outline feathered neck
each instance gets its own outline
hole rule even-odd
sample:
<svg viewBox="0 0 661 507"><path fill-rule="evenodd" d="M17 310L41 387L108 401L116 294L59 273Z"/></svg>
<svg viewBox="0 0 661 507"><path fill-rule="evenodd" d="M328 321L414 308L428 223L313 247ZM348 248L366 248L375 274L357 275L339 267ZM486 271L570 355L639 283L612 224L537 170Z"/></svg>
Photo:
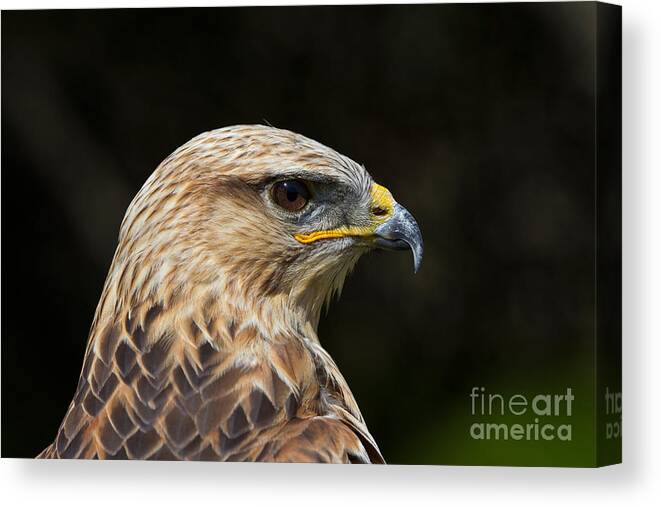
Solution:
<svg viewBox="0 0 661 507"><path fill-rule="evenodd" d="M362 416L348 385L330 356L318 342L315 323L305 311L282 295L269 295L259 304L238 298L233 294L224 293L214 284L183 287L180 294L155 295L141 300L119 292L115 277L111 275L124 269L116 269L108 278L96 314L88 346L93 348L99 357L104 357L104 350L120 336L125 336L135 350L148 355L153 348L160 348L165 351L164 364L173 364L185 357L197 362L202 350L209 349L220 358L227 357L246 365L277 371L300 396L303 407L308 406L311 412L334 414L351 420L356 427L364 428ZM204 368L200 361L197 367Z"/></svg>

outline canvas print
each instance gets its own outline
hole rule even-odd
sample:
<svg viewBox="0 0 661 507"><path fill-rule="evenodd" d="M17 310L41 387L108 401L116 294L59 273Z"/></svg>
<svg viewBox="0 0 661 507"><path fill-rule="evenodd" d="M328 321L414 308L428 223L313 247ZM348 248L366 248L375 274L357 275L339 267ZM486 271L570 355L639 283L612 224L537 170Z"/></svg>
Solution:
<svg viewBox="0 0 661 507"><path fill-rule="evenodd" d="M621 461L621 15L619 7L593 2L539 3L2 11L2 456L32 458L308 463L600 466Z"/></svg>

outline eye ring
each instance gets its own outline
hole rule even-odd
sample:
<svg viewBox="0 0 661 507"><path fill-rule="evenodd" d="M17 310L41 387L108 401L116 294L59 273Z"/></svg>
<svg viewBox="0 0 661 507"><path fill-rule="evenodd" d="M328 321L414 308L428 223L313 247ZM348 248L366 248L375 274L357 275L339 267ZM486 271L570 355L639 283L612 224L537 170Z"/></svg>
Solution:
<svg viewBox="0 0 661 507"><path fill-rule="evenodd" d="M282 208L290 212L296 212L301 210L308 204L310 197L310 192L307 185L301 180L284 180L275 183L271 190L271 195L274 202Z"/></svg>

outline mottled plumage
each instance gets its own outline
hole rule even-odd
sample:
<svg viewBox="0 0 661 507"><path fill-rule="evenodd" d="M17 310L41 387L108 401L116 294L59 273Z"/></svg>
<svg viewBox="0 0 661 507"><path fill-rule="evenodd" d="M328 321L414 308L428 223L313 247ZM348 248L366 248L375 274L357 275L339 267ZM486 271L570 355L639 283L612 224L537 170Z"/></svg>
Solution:
<svg viewBox="0 0 661 507"><path fill-rule="evenodd" d="M67 458L380 463L384 462L343 376L319 342L316 331L322 306L341 288L346 275L364 251L376 247L401 248L404 240L420 258L420 236L411 239L400 231L399 209L389 193L375 197L375 185L364 168L325 146L294 133L265 126L236 126L205 133L183 145L160 164L129 206L120 231L119 242L93 321L78 387L54 441L38 457ZM306 180L315 192L304 211L292 214L274 204L270 191L274 182L291 179Z"/></svg>

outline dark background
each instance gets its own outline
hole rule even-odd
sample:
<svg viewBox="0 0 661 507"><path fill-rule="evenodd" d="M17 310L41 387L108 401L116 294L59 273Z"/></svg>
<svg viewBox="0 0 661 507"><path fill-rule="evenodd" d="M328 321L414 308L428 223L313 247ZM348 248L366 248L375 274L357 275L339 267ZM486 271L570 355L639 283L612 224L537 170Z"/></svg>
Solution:
<svg viewBox="0 0 661 507"><path fill-rule="evenodd" d="M363 259L319 327L320 338L348 380L372 432L389 463L446 463L496 460L504 451L539 457L557 452L544 444L520 444L518 448L478 447L466 438L470 387L487 385L489 392L563 392L568 385L586 396L592 386L594 151L594 6L590 4L497 4L489 5L307 7L2 12L2 456L34 456L51 442L74 392L89 329L125 209L146 178L166 155L199 132L234 124L268 122L321 141L361 163L417 217L426 243L422 270L414 277L411 258L405 254L373 253ZM586 433L571 446L578 463L591 445ZM582 419L594 416L587 400Z"/></svg>

